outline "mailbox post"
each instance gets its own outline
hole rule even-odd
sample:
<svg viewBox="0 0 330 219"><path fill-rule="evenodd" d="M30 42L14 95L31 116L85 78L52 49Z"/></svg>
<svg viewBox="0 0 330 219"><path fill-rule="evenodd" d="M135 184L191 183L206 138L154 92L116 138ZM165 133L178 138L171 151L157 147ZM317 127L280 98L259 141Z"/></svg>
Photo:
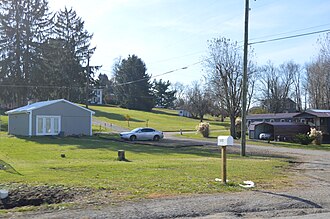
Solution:
<svg viewBox="0 0 330 219"><path fill-rule="evenodd" d="M222 180L223 184L226 184L227 179L226 166L226 146L232 146L233 144L233 137L231 136L218 136L218 146L221 146L222 164Z"/></svg>

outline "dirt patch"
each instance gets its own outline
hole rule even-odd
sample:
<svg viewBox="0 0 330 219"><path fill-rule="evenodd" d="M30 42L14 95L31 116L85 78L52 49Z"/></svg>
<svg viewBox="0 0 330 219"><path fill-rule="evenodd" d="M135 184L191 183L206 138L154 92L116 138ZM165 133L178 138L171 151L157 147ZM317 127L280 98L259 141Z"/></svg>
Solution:
<svg viewBox="0 0 330 219"><path fill-rule="evenodd" d="M60 186L49 186L45 185L41 186L34 186L21 185L8 189L8 197L4 199L0 199L0 209L9 209L17 207L28 206L39 206L45 204L54 204L73 201L76 197L90 192L90 189L71 188Z"/></svg>

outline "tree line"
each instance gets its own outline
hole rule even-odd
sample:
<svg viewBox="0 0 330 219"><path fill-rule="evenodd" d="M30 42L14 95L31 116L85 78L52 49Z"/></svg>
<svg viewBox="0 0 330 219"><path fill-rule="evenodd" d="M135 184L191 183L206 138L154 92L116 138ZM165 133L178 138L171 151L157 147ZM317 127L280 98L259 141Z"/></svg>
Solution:
<svg viewBox="0 0 330 219"><path fill-rule="evenodd" d="M89 76L92 83L94 78L87 72L93 72L93 68L87 71L86 63L95 50L91 45L91 40L93 36L85 29L83 20L78 16L74 10L65 8L56 12L50 12L47 0L4 0L0 2L0 66L0 101L5 104L11 104L15 106L19 106L25 104L29 100L37 99L41 100L48 99L65 98L77 102L82 102L85 92L86 80Z"/></svg>

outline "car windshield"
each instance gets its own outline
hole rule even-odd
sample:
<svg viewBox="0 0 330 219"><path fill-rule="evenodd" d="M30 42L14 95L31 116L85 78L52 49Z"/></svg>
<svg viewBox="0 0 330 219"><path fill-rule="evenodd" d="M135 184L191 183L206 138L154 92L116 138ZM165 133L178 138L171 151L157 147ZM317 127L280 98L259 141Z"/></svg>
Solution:
<svg viewBox="0 0 330 219"><path fill-rule="evenodd" d="M136 128L134 129L130 132L134 132L134 133L139 131L140 129L141 128Z"/></svg>

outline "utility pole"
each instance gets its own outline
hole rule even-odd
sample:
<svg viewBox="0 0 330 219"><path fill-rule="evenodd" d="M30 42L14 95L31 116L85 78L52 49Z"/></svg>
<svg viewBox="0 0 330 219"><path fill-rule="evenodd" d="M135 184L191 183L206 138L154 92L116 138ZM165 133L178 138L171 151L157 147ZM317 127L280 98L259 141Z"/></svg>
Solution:
<svg viewBox="0 0 330 219"><path fill-rule="evenodd" d="M241 120L242 118L241 125L241 156L245 156L246 154L246 124L247 104L248 80L247 76L248 66L248 30L249 10L249 0L245 0L245 18L244 39L244 49L243 66L243 70L242 91L242 105Z"/></svg>
<svg viewBox="0 0 330 219"><path fill-rule="evenodd" d="M89 102L88 104L89 98L89 84L90 68L90 55L88 50L87 55L87 63L86 78L86 86L85 88L86 92L85 103L87 109L89 104Z"/></svg>

